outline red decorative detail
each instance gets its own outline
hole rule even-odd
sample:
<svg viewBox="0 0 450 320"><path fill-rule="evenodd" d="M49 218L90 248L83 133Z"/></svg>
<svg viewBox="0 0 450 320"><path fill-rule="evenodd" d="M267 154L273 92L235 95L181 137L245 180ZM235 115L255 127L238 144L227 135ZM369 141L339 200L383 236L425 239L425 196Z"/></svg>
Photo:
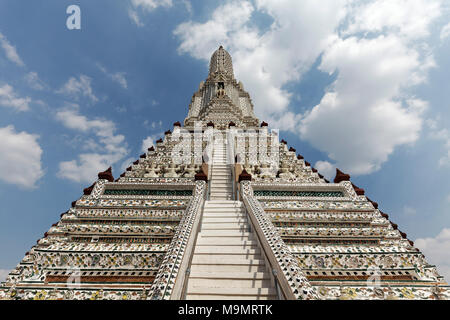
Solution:
<svg viewBox="0 0 450 320"><path fill-rule="evenodd" d="M298 160L302 160L305 158L303 156L299 154L297 157Z"/></svg>
<svg viewBox="0 0 450 320"><path fill-rule="evenodd" d="M268 126L268 122L267 124L264 120L261 124L261 127L267 127Z"/></svg>
<svg viewBox="0 0 450 320"><path fill-rule="evenodd" d="M176 127L181 127L181 123L178 121L174 123L173 126Z"/></svg>
<svg viewBox="0 0 450 320"><path fill-rule="evenodd" d="M48 232L45 232L44 234L44 238L46 238L48 236Z"/></svg>
<svg viewBox="0 0 450 320"><path fill-rule="evenodd" d="M132 167L131 166L127 168L126 167L126 171L131 171Z"/></svg>
<svg viewBox="0 0 450 320"><path fill-rule="evenodd" d="M310 166L310 163L306 161L305 160L305 165L308 166Z"/></svg>
<svg viewBox="0 0 450 320"><path fill-rule="evenodd" d="M207 124L207 127L213 127L214 129L214 123L211 121L210 120Z"/></svg>
<svg viewBox="0 0 450 320"><path fill-rule="evenodd" d="M138 165L139 161L140 160L137 160L133 162L133 165Z"/></svg>
<svg viewBox="0 0 450 320"><path fill-rule="evenodd" d="M408 240L409 244L412 246L414 246L414 242L410 240Z"/></svg>
<svg viewBox="0 0 450 320"><path fill-rule="evenodd" d="M319 178L323 179L325 177L319 173L318 174Z"/></svg>
<svg viewBox="0 0 450 320"><path fill-rule="evenodd" d="M152 147L148 148L148 151L153 152L155 150L154 147L155 146L150 146Z"/></svg>
<svg viewBox="0 0 450 320"><path fill-rule="evenodd" d="M296 152L296 149L292 147L290 147L289 151L292 152Z"/></svg>
<svg viewBox="0 0 450 320"><path fill-rule="evenodd" d="M106 171L98 173L98 179L105 179L109 181L109 182L113 182L114 180L114 178L112 174L112 169L110 166Z"/></svg>
<svg viewBox="0 0 450 320"><path fill-rule="evenodd" d="M25 256L29 255L29 252L27 252L26 251Z"/></svg>
<svg viewBox="0 0 450 320"><path fill-rule="evenodd" d="M237 126L236 125L233 121L231 121L228 126L229 128L233 126Z"/></svg>
<svg viewBox="0 0 450 320"><path fill-rule="evenodd" d="M120 176L121 177L123 177L127 174L124 173L123 172Z"/></svg>
<svg viewBox="0 0 450 320"><path fill-rule="evenodd" d="M251 173L250 175L245 169L244 169L239 176L238 180L239 182L244 181L251 181L252 179Z"/></svg>
<svg viewBox="0 0 450 320"><path fill-rule="evenodd" d="M281 141L282 144L287 144L287 143L283 138Z"/></svg>
<svg viewBox="0 0 450 320"><path fill-rule="evenodd" d="M385 212L380 212L382 217L386 218L387 220L389 218L388 214L384 213Z"/></svg>
<svg viewBox="0 0 450 320"><path fill-rule="evenodd" d="M403 232L399 231L402 237L405 239L407 238L407 234Z"/></svg>
<svg viewBox="0 0 450 320"><path fill-rule="evenodd" d="M334 183L340 183L342 181L350 181L350 175L344 173L338 169L336 167L336 176L334 180Z"/></svg>
<svg viewBox="0 0 450 320"><path fill-rule="evenodd" d="M326 183L330 183L329 180L325 179L324 180Z"/></svg>
<svg viewBox="0 0 450 320"><path fill-rule="evenodd" d="M74 201L71 203L71 207L74 208L76 205L76 201Z"/></svg>
<svg viewBox="0 0 450 320"><path fill-rule="evenodd" d="M56 225L59 223L55 223L51 225L53 226L52 227L58 226Z"/></svg>
<svg viewBox="0 0 450 320"><path fill-rule="evenodd" d="M146 158L146 154L145 153L141 155L140 154L140 158Z"/></svg>
<svg viewBox="0 0 450 320"><path fill-rule="evenodd" d="M167 130L165 133L165 135L171 134L171 130Z"/></svg>
<svg viewBox="0 0 450 320"><path fill-rule="evenodd" d="M94 187L95 183L94 183L89 187L85 188L83 191L84 195L90 195Z"/></svg>
<svg viewBox="0 0 450 320"><path fill-rule="evenodd" d="M206 181L207 181L207 177L205 173L203 171L199 171L195 176L195 181L201 180Z"/></svg>
<svg viewBox="0 0 450 320"><path fill-rule="evenodd" d="M360 196L365 194L365 190L361 188L358 187L352 183L352 185L356 193L356 194Z"/></svg>
<svg viewBox="0 0 450 320"><path fill-rule="evenodd" d="M156 143L162 143L163 141L161 138L157 140Z"/></svg>
<svg viewBox="0 0 450 320"><path fill-rule="evenodd" d="M397 230L398 229L398 225L394 223L391 221L390 222L394 230Z"/></svg>
<svg viewBox="0 0 450 320"><path fill-rule="evenodd" d="M311 172L317 173L318 171L318 170L314 168L310 169L313 171Z"/></svg>

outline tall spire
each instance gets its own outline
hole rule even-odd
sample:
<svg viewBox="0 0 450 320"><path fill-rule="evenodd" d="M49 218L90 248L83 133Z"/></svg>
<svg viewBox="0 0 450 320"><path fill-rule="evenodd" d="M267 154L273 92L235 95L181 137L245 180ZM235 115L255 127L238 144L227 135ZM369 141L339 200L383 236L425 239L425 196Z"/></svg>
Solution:
<svg viewBox="0 0 450 320"><path fill-rule="evenodd" d="M221 46L212 54L210 62L209 75L211 77L218 73L225 73L232 78L234 78L234 75L231 55L222 47L224 46Z"/></svg>

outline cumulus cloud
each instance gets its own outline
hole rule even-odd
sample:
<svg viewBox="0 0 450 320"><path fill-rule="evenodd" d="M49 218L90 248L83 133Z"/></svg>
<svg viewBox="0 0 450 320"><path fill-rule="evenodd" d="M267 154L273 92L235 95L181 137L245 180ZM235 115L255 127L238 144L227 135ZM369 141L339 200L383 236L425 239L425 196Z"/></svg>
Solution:
<svg viewBox="0 0 450 320"><path fill-rule="evenodd" d="M91 86L91 78L85 75L80 75L78 79L74 77L70 77L68 81L56 92L62 94L64 94L73 97L77 99L81 96L85 96L94 102L98 102L98 98L94 95L93 90Z"/></svg>
<svg viewBox="0 0 450 320"><path fill-rule="evenodd" d="M77 160L64 161L59 164L59 169L58 176L67 179L78 182L91 182L95 180L98 172L102 171L121 160L128 152L124 136L115 133L116 129L114 122L103 119L88 119L86 116L80 115L77 108L69 108L60 110L56 114L56 119L66 127L85 134L94 134L97 139L88 138L83 141L82 149L91 151L93 152L80 154Z"/></svg>
<svg viewBox="0 0 450 320"><path fill-rule="evenodd" d="M436 120L431 119L427 119L426 121L427 125L430 130L429 135L431 139L438 140L442 141L446 150L444 155L439 159L439 166L443 167L446 166L450 166L450 133L448 129L440 129Z"/></svg>
<svg viewBox="0 0 450 320"><path fill-rule="evenodd" d="M125 73L123 72L110 73L105 67L99 64L97 64L98 68L106 75L112 80L117 83L125 89L127 89L128 88L127 81L125 77Z"/></svg>
<svg viewBox="0 0 450 320"><path fill-rule="evenodd" d="M360 2L356 1L355 6L351 9L353 13L350 19L352 22L349 27L348 32L352 33L357 32L382 32L387 31L392 32L404 38L413 39L424 37L429 35L429 24L441 15L441 1L413 0L376 0L378 1Z"/></svg>
<svg viewBox="0 0 450 320"><path fill-rule="evenodd" d="M420 65L420 60L416 52L408 48L394 36L380 36L370 39L359 39L352 37L345 39L337 38L324 54L320 69L331 74L338 70L338 76L330 91L326 93L319 104L305 114L299 125L301 138L308 141L321 151L328 152L328 157L336 162L337 167L354 174L365 174L378 170L397 146L415 142L419 136L422 124L421 114L425 107L420 108L425 102L412 100L408 102L397 98L403 86L408 86L414 73Z"/></svg>
<svg viewBox="0 0 450 320"><path fill-rule="evenodd" d="M173 33L180 39L179 52L207 61L219 44L223 44L233 57L236 77L243 82L253 99L256 114L273 125L294 132L320 150L327 152L333 166L338 166L352 174L366 174L378 170L398 146L415 142L420 135L424 113L429 103L408 94L410 88L425 82L429 71L435 64L431 50L427 42L431 24L441 15L441 0L410 0L334 1L258 0L253 4L248 1L229 1L219 6L206 22L188 21L180 24ZM318 69L336 77L335 82L329 87L318 105L304 112L294 105L294 94L287 89L288 84L298 82L316 61L320 62ZM274 21L267 30L255 25L253 18L256 13L269 15Z"/></svg>
<svg viewBox="0 0 450 320"><path fill-rule="evenodd" d="M5 269L0 269L0 282L1 282L5 281L7 277L11 270Z"/></svg>
<svg viewBox="0 0 450 320"><path fill-rule="evenodd" d="M150 11L162 6L163 7L171 7L173 4L172 0L132 0L131 2L134 7L139 7L145 10Z"/></svg>
<svg viewBox="0 0 450 320"><path fill-rule="evenodd" d="M30 72L26 74L25 77L26 82L30 85L30 87L36 90L41 90L45 89L46 85L39 77L37 73L35 72Z"/></svg>
<svg viewBox="0 0 450 320"><path fill-rule="evenodd" d="M139 27L145 26L143 25L145 24L141 22L138 11L141 10L148 13L160 7L165 7L167 8L172 7L173 3L172 0L131 0L131 6L128 11L129 18ZM188 8L188 5L184 5Z"/></svg>
<svg viewBox="0 0 450 320"><path fill-rule="evenodd" d="M318 171L321 174L326 178L329 180L332 180L334 176L336 171L335 170L336 168L330 162L324 161L317 161L314 166Z"/></svg>
<svg viewBox="0 0 450 320"><path fill-rule="evenodd" d="M142 141L141 151L146 152L147 152L148 148L152 147L157 139L163 135L162 133L156 133L158 134L154 134L147 137Z"/></svg>
<svg viewBox="0 0 450 320"><path fill-rule="evenodd" d="M438 272L445 277L446 281L450 281L450 228L444 228L436 237L424 238L420 238L415 241L415 245L423 252L427 259L429 263L437 265Z"/></svg>
<svg viewBox="0 0 450 320"><path fill-rule="evenodd" d="M29 105L31 101L31 98L27 97L19 97L14 91L13 87L7 84L4 84L6 85L0 86L0 106L9 107L14 109L18 111L28 111L29 109Z"/></svg>
<svg viewBox="0 0 450 320"><path fill-rule="evenodd" d="M13 126L9 125L0 129L0 180L8 183L17 185L24 188L35 188L35 184L44 174L41 161L42 150L38 142L38 135L28 133L24 131L18 133Z"/></svg>
<svg viewBox="0 0 450 320"><path fill-rule="evenodd" d="M405 205L403 208L403 213L408 216L413 216L417 214L417 210L415 208L408 206Z"/></svg>
<svg viewBox="0 0 450 320"><path fill-rule="evenodd" d="M7 58L19 66L24 67L25 65L24 63L18 54L15 47L11 45L7 38L1 33L0 34L0 45L3 49Z"/></svg>
<svg viewBox="0 0 450 320"><path fill-rule="evenodd" d="M448 24L444 26L441 30L440 34L440 38L442 41L446 39L450 36L450 23L448 23Z"/></svg>

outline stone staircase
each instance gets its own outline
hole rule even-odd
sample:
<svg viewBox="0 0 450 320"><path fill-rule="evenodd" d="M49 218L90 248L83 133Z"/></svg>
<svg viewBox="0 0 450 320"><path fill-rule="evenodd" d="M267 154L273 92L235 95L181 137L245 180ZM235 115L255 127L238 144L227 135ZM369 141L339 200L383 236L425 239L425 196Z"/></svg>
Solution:
<svg viewBox="0 0 450 320"><path fill-rule="evenodd" d="M215 143L213 150L213 157L211 173L210 200L232 200L232 182L231 171L229 165L226 160L226 149L224 143Z"/></svg>
<svg viewBox="0 0 450 320"><path fill-rule="evenodd" d="M186 299L215 299L250 300L277 299L276 291L253 233L249 231L250 227L243 203L232 200L232 180L230 168L226 163L225 149L223 144L215 144L214 148L211 178L210 201L205 202L202 220L192 260L191 269L187 287Z"/></svg>

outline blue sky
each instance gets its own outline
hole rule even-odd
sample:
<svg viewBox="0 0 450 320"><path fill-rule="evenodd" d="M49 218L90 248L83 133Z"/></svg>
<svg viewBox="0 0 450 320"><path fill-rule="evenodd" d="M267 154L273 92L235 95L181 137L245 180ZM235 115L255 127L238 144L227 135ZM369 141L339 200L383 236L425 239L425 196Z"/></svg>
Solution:
<svg viewBox="0 0 450 320"><path fill-rule="evenodd" d="M97 172L112 165L116 177L154 141L176 121L182 121L187 113L189 102L200 81L206 79L208 59L220 43L232 54L236 76L250 93L259 118L282 130L282 137L326 176L333 179L336 166L351 174L354 183L365 190L403 231L423 249L427 258L444 274L450 275L450 82L450 14L448 2L442 0L302 1L291 0L219 1L136 0L124 1L70 1L58 0L32 1L0 0L0 214L0 275L16 265L26 252L95 179ZM68 30L66 8L73 3L81 7L81 30Z"/></svg>

